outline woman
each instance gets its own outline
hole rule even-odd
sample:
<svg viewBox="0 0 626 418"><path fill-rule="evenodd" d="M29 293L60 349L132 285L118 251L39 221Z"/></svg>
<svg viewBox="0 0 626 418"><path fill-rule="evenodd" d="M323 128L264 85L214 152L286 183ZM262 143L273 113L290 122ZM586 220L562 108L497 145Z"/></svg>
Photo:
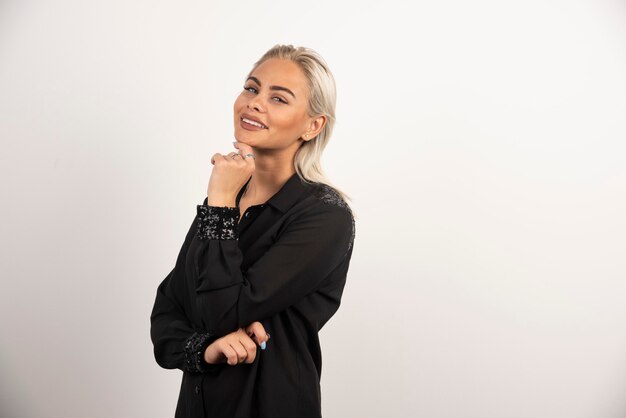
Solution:
<svg viewBox="0 0 626 418"><path fill-rule="evenodd" d="M174 268L158 287L151 317L151 337L157 364L168 369L177 368L184 371L175 417L249 418L253 417L290 418L321 417L320 377L322 360L318 332L339 307L353 248L355 229L354 217L343 193L329 185L322 173L319 159L332 133L336 97L334 79L323 59L312 49L277 44L260 58L247 77L243 90L234 103L235 142L236 152L214 154L207 193L188 232Z"/></svg>

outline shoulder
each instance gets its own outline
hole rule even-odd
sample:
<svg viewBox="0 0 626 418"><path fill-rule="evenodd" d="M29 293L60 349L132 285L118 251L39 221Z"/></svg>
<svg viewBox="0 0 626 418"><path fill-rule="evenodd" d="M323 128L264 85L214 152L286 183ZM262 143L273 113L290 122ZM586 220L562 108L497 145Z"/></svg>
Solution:
<svg viewBox="0 0 626 418"><path fill-rule="evenodd" d="M316 183L312 189L312 196L318 201L324 204L334 206L343 209L351 214L352 212L348 204L336 190L332 187L328 185L321 183Z"/></svg>
<svg viewBox="0 0 626 418"><path fill-rule="evenodd" d="M319 213L323 213L329 221L339 228L347 232L349 239L349 249L352 245L355 234L355 221L352 210L349 205L337 190L327 184L319 183L313 183L310 188L310 196L311 206L315 207L315 211Z"/></svg>
<svg viewBox="0 0 626 418"><path fill-rule="evenodd" d="M306 184L306 192L297 207L297 211L320 213L321 212L332 217L352 218L353 216L351 208L338 191L333 187L323 183L314 182Z"/></svg>

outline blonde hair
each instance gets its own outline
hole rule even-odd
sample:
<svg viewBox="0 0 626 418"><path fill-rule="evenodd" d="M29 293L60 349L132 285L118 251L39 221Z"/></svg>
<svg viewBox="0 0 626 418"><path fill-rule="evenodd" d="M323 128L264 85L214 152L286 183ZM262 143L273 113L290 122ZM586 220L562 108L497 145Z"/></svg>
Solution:
<svg viewBox="0 0 626 418"><path fill-rule="evenodd" d="M339 194L344 201L352 200L349 196L331 183L324 174L320 161L323 152L331 136L335 123L336 89L334 77L324 59L315 51L309 48L290 45L276 44L263 55L254 65L247 77L251 75L258 66L267 60L273 58L289 60L299 65L307 80L309 95L307 107L307 112L310 117L322 115L326 116L327 121L318 135L314 138L303 143L295 154L294 167L299 177L306 183L320 183L332 188Z"/></svg>

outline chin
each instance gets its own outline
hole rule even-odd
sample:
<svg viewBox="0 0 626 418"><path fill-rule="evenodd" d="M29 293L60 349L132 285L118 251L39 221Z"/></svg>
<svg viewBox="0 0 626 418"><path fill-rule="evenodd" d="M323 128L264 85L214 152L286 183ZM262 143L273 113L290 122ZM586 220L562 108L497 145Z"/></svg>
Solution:
<svg viewBox="0 0 626 418"><path fill-rule="evenodd" d="M245 133L237 132L235 132L235 139L238 143L239 142L246 144L250 146L254 146L254 141L251 141L249 137L250 136L245 135Z"/></svg>

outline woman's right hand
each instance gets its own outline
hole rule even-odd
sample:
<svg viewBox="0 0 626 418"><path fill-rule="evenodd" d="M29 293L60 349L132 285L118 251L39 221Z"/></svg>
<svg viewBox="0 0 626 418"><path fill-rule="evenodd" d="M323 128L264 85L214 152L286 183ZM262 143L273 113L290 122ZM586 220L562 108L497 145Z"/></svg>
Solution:
<svg viewBox="0 0 626 418"><path fill-rule="evenodd" d="M255 360L257 351L255 343L262 347L270 337L260 322L257 321L252 323L245 328L241 328L216 340L206 348L204 355L204 359L207 363L212 364L221 363L225 361L230 365L236 365L242 362L250 364Z"/></svg>

